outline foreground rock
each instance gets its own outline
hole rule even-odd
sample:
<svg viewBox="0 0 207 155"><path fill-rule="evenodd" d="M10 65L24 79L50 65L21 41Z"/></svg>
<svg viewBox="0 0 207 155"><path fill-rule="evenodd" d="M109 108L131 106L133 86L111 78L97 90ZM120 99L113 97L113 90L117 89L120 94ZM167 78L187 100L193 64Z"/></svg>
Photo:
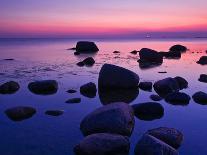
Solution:
<svg viewBox="0 0 207 155"><path fill-rule="evenodd" d="M151 94L153 95L150 96L151 100L156 101L161 101L162 99L163 98L158 95Z"/></svg>
<svg viewBox="0 0 207 155"><path fill-rule="evenodd" d="M201 82L207 83L207 75L205 74L201 74L199 80Z"/></svg>
<svg viewBox="0 0 207 155"><path fill-rule="evenodd" d="M72 104L79 103L81 102L81 98L72 98L70 99L69 99L65 102L68 103Z"/></svg>
<svg viewBox="0 0 207 155"><path fill-rule="evenodd" d="M16 107L8 109L5 111L6 114L11 120L16 121L21 121L32 117L36 112L36 110L34 108L30 107L22 106L18 106L20 107Z"/></svg>
<svg viewBox="0 0 207 155"><path fill-rule="evenodd" d="M188 105L191 99L192 98L188 95L184 93L178 92L174 92L172 93L167 95L165 99L165 101L171 104L176 105Z"/></svg>
<svg viewBox="0 0 207 155"><path fill-rule="evenodd" d="M135 116L140 119L143 120L149 121L162 118L164 114L164 109L162 105L158 103L154 102L148 102L146 103L142 103L134 105L132 107L134 111Z"/></svg>
<svg viewBox="0 0 207 155"><path fill-rule="evenodd" d="M200 91L200 92L195 93L192 97L195 102L202 105L207 105L207 94L203 92Z"/></svg>
<svg viewBox="0 0 207 155"><path fill-rule="evenodd" d="M187 51L187 47L186 47L182 45L176 45L172 46L169 50L172 52L186 52Z"/></svg>
<svg viewBox="0 0 207 155"><path fill-rule="evenodd" d="M203 65L207 65L207 56L202 56L199 60L198 62L197 60L197 63Z"/></svg>
<svg viewBox="0 0 207 155"><path fill-rule="evenodd" d="M86 116L82 121L80 125L80 128L82 132L85 136L96 133L109 133L118 134L126 136L130 136L133 130L134 126L134 117L132 108L127 104L125 103L112 103L114 104L110 104L97 109L91 113Z"/></svg>
<svg viewBox="0 0 207 155"><path fill-rule="evenodd" d="M5 83L1 85L0 86L0 94L13 94L17 92L20 88L19 84L18 83L13 81L10 81Z"/></svg>
<svg viewBox="0 0 207 155"><path fill-rule="evenodd" d="M46 115L55 116L59 116L63 114L65 112L62 110L49 110L45 112Z"/></svg>
<svg viewBox="0 0 207 155"><path fill-rule="evenodd" d="M176 149L177 149L181 146L183 139L183 135L179 130L172 128L161 127L159 128L153 129L148 131L147 134L151 135L151 136L155 137L160 140L166 143Z"/></svg>
<svg viewBox="0 0 207 155"><path fill-rule="evenodd" d="M135 155L179 155L179 153L172 147L160 140L150 135L146 134L145 134L137 144L135 150Z"/></svg>
<svg viewBox="0 0 207 155"><path fill-rule="evenodd" d="M57 81L53 80L44 80L42 81L38 81L29 83L28 88L32 93L40 95L49 95L54 94L56 93L58 89L58 85Z"/></svg>
<svg viewBox="0 0 207 155"><path fill-rule="evenodd" d="M95 134L85 137L79 144L74 147L74 151L76 155L128 155L130 147L130 143L128 138L120 135L109 134L105 133L98 133L100 134Z"/></svg>
<svg viewBox="0 0 207 155"><path fill-rule="evenodd" d="M93 98L95 97L97 92L96 85L94 83L90 82L91 83L88 83L80 87L80 92L82 95L86 97Z"/></svg>
<svg viewBox="0 0 207 155"><path fill-rule="evenodd" d="M139 88L145 91L152 91L152 82L140 82L139 84Z"/></svg>
<svg viewBox="0 0 207 155"><path fill-rule="evenodd" d="M83 41L81 41L77 43L76 47L76 51L80 53L92 53L100 51L99 50L95 43L93 42Z"/></svg>

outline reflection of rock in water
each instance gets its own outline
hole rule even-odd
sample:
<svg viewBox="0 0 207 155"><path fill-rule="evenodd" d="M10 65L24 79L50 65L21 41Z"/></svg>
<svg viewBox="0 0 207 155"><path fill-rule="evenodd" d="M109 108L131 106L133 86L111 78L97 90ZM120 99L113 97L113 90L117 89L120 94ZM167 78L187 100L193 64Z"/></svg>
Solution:
<svg viewBox="0 0 207 155"><path fill-rule="evenodd" d="M136 99L139 94L139 89L121 89L107 90L99 89L99 96L100 100L104 105L116 102L119 102L130 103L134 100Z"/></svg>

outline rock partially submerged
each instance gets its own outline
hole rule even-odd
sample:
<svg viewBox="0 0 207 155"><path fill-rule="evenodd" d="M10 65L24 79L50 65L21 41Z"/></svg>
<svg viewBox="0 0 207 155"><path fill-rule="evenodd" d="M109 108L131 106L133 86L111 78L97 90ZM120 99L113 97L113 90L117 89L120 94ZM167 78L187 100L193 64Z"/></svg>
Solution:
<svg viewBox="0 0 207 155"><path fill-rule="evenodd" d="M207 105L207 94L203 92L200 91L200 92L195 93L192 97L195 102L202 105Z"/></svg>
<svg viewBox="0 0 207 155"><path fill-rule="evenodd" d="M132 133L134 126L134 117L132 107L125 103L112 103L114 104L110 104L97 109L91 113L89 114L81 121L80 128L82 132L85 136L96 133L109 133L118 134L126 136L130 136Z"/></svg>
<svg viewBox="0 0 207 155"><path fill-rule="evenodd" d="M59 116L63 114L65 112L62 110L48 110L44 113L47 115L54 116Z"/></svg>
<svg viewBox="0 0 207 155"><path fill-rule="evenodd" d="M13 81L10 81L5 83L1 85L0 86L0 94L13 94L17 92L20 88L20 85L18 83Z"/></svg>
<svg viewBox="0 0 207 155"><path fill-rule="evenodd" d="M199 80L201 82L207 83L207 75L205 74L201 74Z"/></svg>
<svg viewBox="0 0 207 155"><path fill-rule="evenodd" d="M72 98L70 99L69 99L65 102L68 103L72 104L79 103L81 102L81 98Z"/></svg>
<svg viewBox="0 0 207 155"><path fill-rule="evenodd" d="M130 53L135 55L140 51L134 50L130 52Z"/></svg>
<svg viewBox="0 0 207 155"><path fill-rule="evenodd" d="M82 95L86 97L93 98L95 97L97 92L96 85L94 83L90 82L91 83L88 83L80 87L80 92Z"/></svg>
<svg viewBox="0 0 207 155"><path fill-rule="evenodd" d="M66 91L71 94L78 92L76 90L70 89Z"/></svg>
<svg viewBox="0 0 207 155"><path fill-rule="evenodd" d="M165 101L171 104L176 105L188 105L191 99L192 98L188 95L184 93L178 92L175 92L168 94L165 99Z"/></svg>
<svg viewBox="0 0 207 155"><path fill-rule="evenodd" d="M78 62L76 65L80 67L83 67L84 65L85 64L81 61L82 62Z"/></svg>
<svg viewBox="0 0 207 155"><path fill-rule="evenodd" d="M115 51L112 53L117 54L121 53L119 52L121 51Z"/></svg>
<svg viewBox="0 0 207 155"><path fill-rule="evenodd" d="M100 134L96 134L90 135L84 138L79 144L74 147L74 151L76 155L128 155L130 147L130 143L128 137L123 136L119 135L104 133L98 133Z"/></svg>
<svg viewBox="0 0 207 155"><path fill-rule="evenodd" d="M85 41L81 41L77 43L76 47L76 51L80 53L92 53L100 51L99 50L95 43L93 42Z"/></svg>
<svg viewBox="0 0 207 155"><path fill-rule="evenodd" d="M29 83L28 88L32 93L40 95L49 95L54 94L56 93L58 89L58 85L57 81L53 80L44 80L42 81L38 81Z"/></svg>
<svg viewBox="0 0 207 155"><path fill-rule="evenodd" d="M82 61L77 63L78 66L81 67L85 66L90 67L94 65L95 64L95 60L91 57L89 57L87 58Z"/></svg>
<svg viewBox="0 0 207 155"><path fill-rule="evenodd" d="M139 84L139 88L145 91L152 91L152 84L153 86L152 82L140 82Z"/></svg>
<svg viewBox="0 0 207 155"><path fill-rule="evenodd" d="M187 51L187 47L186 47L182 45L178 45L180 44L172 46L169 50L172 52L186 52Z"/></svg>
<svg viewBox="0 0 207 155"><path fill-rule="evenodd" d="M197 63L203 65L207 65L207 56L202 56L199 60L198 62L197 60Z"/></svg>
<svg viewBox="0 0 207 155"><path fill-rule="evenodd" d="M162 99L163 98L158 95L153 94L150 96L151 100L156 101L161 101Z"/></svg>
<svg viewBox="0 0 207 155"><path fill-rule="evenodd" d="M36 112L36 110L34 108L30 107L23 106L20 106L12 108L6 110L5 112L8 117L9 118L14 121L20 121L31 118Z"/></svg>

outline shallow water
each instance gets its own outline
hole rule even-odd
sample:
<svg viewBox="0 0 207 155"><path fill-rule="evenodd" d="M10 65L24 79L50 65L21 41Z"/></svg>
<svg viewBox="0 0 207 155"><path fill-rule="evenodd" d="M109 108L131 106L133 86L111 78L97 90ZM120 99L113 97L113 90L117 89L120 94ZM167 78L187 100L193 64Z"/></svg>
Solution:
<svg viewBox="0 0 207 155"><path fill-rule="evenodd" d="M20 83L21 88L16 94L10 95L0 95L0 154L5 155L21 154L22 155L72 155L74 145L78 143L83 137L79 129L80 121L89 113L102 105L98 93L95 98L91 99L82 96L78 93L70 94L66 92L69 88L79 90L80 86L88 82L94 82L97 84L99 70L104 63L109 63L121 66L136 72L140 77L142 81L150 81L154 82L167 77L181 76L187 79L189 83L189 88L182 91L190 95L200 90L206 92L207 88L207 84L198 81L200 74L207 73L207 66L198 65L196 62L201 56L206 55L207 45L207 40L136 40L108 41L100 40L96 41L100 51L93 56L97 63L92 67L77 67L75 64L89 55L74 56L73 51L65 50L75 46L77 40L57 39L56 40L32 39L28 40L0 40L0 84L6 81L14 80ZM130 139L131 143L131 153L132 155L136 143L140 138L143 133L150 129L162 126L177 128L184 134L184 141L179 151L181 155L206 155L207 151L206 143L207 131L207 126L206 122L207 118L207 106L197 104L192 100L188 106L177 106L171 105L163 101L159 102L163 105L165 111L164 115L161 119L152 121L143 121L136 118L136 123L133 134ZM178 43L186 46L190 49L178 60L173 60L165 59L161 66L149 69L140 69L137 61L139 56L128 53L133 50L138 50L144 47L151 48L160 51L167 51L169 47ZM27 88L28 83L33 81L44 79L54 79L58 81L59 85L59 90L55 95L41 96L32 94ZM19 122L11 122L4 113L5 109L20 105L36 107L37 112L32 118ZM155 92L145 92L140 89L138 97L134 99L131 105L147 101L150 101L149 96ZM58 117L45 116L44 112L51 109L60 110L64 110L64 114ZM82 97L82 102L78 104L66 104L65 101L73 97ZM2 60L8 58L12 58L16 60L10 61ZM120 51L120 54L114 54L115 49ZM167 74L160 74L159 71L167 71Z"/></svg>

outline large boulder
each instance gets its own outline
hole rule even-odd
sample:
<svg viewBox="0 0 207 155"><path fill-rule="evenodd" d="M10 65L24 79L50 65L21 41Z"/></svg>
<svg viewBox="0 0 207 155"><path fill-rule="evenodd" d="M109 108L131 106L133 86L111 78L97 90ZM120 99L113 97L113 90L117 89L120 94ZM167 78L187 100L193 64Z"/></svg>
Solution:
<svg viewBox="0 0 207 155"><path fill-rule="evenodd" d="M16 93L19 89L20 87L18 83L13 81L10 81L5 83L1 85L0 86L0 94L12 94Z"/></svg>
<svg viewBox="0 0 207 155"><path fill-rule="evenodd" d="M86 97L93 98L95 97L97 92L96 85L94 83L90 82L91 83L88 83L80 87L80 92L82 95Z"/></svg>
<svg viewBox="0 0 207 155"><path fill-rule="evenodd" d="M29 83L28 88L32 93L40 95L47 95L54 94L56 93L58 89L58 85L57 81L53 80L44 80L42 81L38 81Z"/></svg>
<svg viewBox="0 0 207 155"><path fill-rule="evenodd" d="M153 86L152 82L141 82L139 83L139 87L141 90L148 91L152 91L152 84Z"/></svg>
<svg viewBox="0 0 207 155"><path fill-rule="evenodd" d="M30 107L23 106L19 106L17 107L11 108L6 110L5 112L8 117L9 118L14 121L21 121L29 118L33 116L36 112L36 110L34 108Z"/></svg>
<svg viewBox="0 0 207 155"><path fill-rule="evenodd" d="M94 42L84 41L79 41L76 46L76 51L80 53L92 53L100 51L99 50L95 43Z"/></svg>
<svg viewBox="0 0 207 155"><path fill-rule="evenodd" d="M118 134L126 136L130 136L133 130L134 126L134 117L132 107L125 103L114 103L112 104L106 105L102 107L97 109L91 113L89 114L81 121L80 128L82 132L85 136L96 133L109 133Z"/></svg>
<svg viewBox="0 0 207 155"><path fill-rule="evenodd" d="M202 56L199 60L198 62L197 60L197 63L203 65L207 65L207 56Z"/></svg>
<svg viewBox="0 0 207 155"><path fill-rule="evenodd" d="M192 98L188 95L184 93L178 92L175 92L168 94L165 99L165 101L171 104L176 105L188 105L191 99Z"/></svg>
<svg viewBox="0 0 207 155"><path fill-rule="evenodd" d="M135 148L135 155L179 155L179 153L172 147L160 140L150 135L146 134L145 134L137 144Z"/></svg>
<svg viewBox="0 0 207 155"><path fill-rule="evenodd" d="M96 134L90 135L84 138L79 144L74 147L74 153L77 155L128 155L130 147L130 143L128 137L123 136L119 135L104 133L98 133L100 134Z"/></svg>
<svg viewBox="0 0 207 155"><path fill-rule="evenodd" d="M176 149L177 149L181 146L183 139L183 134L178 130L173 128L161 127L160 128L156 128L151 130L148 130L147 134L148 134L159 139L164 142Z"/></svg>
<svg viewBox="0 0 207 155"><path fill-rule="evenodd" d="M162 118L164 114L164 110L163 106L159 103L153 102L148 102L146 103L142 103L133 105L132 107L134 111L135 116L141 120L144 120L149 121Z"/></svg>
<svg viewBox="0 0 207 155"><path fill-rule="evenodd" d="M202 105L207 105L207 94L203 92L200 91L200 92L195 93L192 97L195 102Z"/></svg>
<svg viewBox="0 0 207 155"><path fill-rule="evenodd" d="M178 45L180 44L172 46L169 50L172 52L186 52L187 51L187 47L186 47L182 45Z"/></svg>
<svg viewBox="0 0 207 155"><path fill-rule="evenodd" d="M201 74L199 80L201 82L207 83L207 75L205 74Z"/></svg>

